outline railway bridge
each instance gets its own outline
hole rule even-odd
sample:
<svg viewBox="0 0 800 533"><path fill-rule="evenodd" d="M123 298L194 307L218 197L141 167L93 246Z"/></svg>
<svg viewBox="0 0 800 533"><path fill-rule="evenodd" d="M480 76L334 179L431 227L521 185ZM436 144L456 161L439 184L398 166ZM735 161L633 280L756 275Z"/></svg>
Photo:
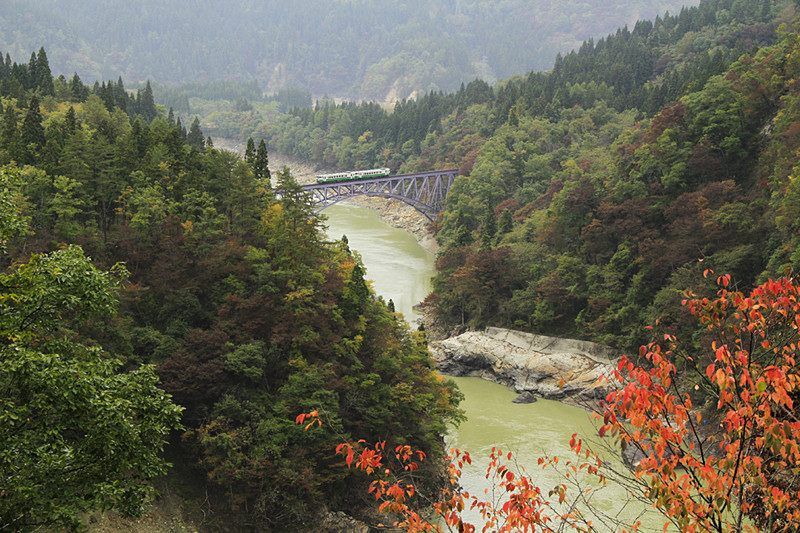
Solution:
<svg viewBox="0 0 800 533"><path fill-rule="evenodd" d="M382 197L400 200L412 206L429 219L433 221L444 208L445 199L458 173L458 170L446 170L355 180L307 185L302 188L310 195L313 202L318 209L322 210L341 201L361 195Z"/></svg>

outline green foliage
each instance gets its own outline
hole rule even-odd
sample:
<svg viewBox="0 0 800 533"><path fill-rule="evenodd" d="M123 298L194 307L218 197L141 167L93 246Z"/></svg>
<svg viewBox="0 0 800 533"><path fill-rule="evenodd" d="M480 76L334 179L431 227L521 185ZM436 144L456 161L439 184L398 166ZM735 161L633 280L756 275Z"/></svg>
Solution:
<svg viewBox="0 0 800 533"><path fill-rule="evenodd" d="M169 432L179 426L180 410L160 388L154 368L146 366L123 373L121 360L107 355L92 339L82 335L90 322L106 320L117 312L119 286L127 273L120 265L108 272L98 270L76 245L52 253L33 255L28 262L0 274L0 475L3 497L0 501L0 528L20 531L47 528L72 528L78 525L83 512L110 507L130 516L140 514L154 494L150 480L165 473L167 465L161 456ZM1 226L4 235L18 231L26 224L12 198ZM22 174L14 168L1 168L3 191L14 192L13 180Z"/></svg>
<svg viewBox="0 0 800 533"><path fill-rule="evenodd" d="M788 0L768 0L767 10L746 0L704 0L698 7L684 8L675 14L637 23L632 29L624 28L598 41L590 40L566 55L558 57L551 71L512 78L492 87L482 80L474 81L449 94L437 89L418 91L415 98L397 102L391 111L373 102L354 103L319 100L313 108L301 105L284 114L274 104L254 103L246 109L237 109L231 98L194 100L193 111L200 113L206 126L216 135L244 140L250 137L266 139L271 149L329 168L351 169L383 166L410 171L459 166L465 174L470 173L483 146L507 124L512 131L530 117L556 122L575 107L586 109L602 106L619 112L634 109L650 116L688 92L697 91L712 77L725 71L741 54L773 42L778 22L792 18ZM673 168L672 180L679 189L687 171L682 162ZM720 102L722 118L733 119L736 102ZM532 173L542 168L541 164L525 170ZM511 8L507 2L498 4L497 9ZM735 145L725 148L732 157Z"/></svg>
<svg viewBox="0 0 800 533"><path fill-rule="evenodd" d="M649 118L617 112L600 102L587 109L563 109L556 118L547 120L522 114L500 128L483 144L470 176L461 178L452 191L438 235L444 246L432 301L442 320L477 327L499 325L592 339L630 349L645 340L644 324L661 318L662 327L688 328L674 312L682 289L706 290L696 282L705 267L733 274L742 284L752 284L765 277L785 275L797 268L796 152L799 115L794 80L798 74L796 21L775 44L742 56L724 74L697 80L697 87ZM501 251L513 259L501 270L486 272L474 266ZM503 213L502 238L492 246L490 214ZM492 308L480 302L504 302Z"/></svg>
<svg viewBox="0 0 800 533"><path fill-rule="evenodd" d="M356 499L364 481L335 467L330 454L338 435L305 433L293 423L297 413L313 408L325 409L334 430L412 444L435 457L443 455L442 437L448 423L459 420L458 393L435 373L424 343L369 289L363 267L344 245L325 243L322 220L287 168L275 173L279 195L272 189L266 143L253 144L248 162L206 145L197 119L186 132L179 119L157 116L148 85L135 97L128 95L121 80L100 84L84 94L65 79L54 82L56 94L39 103L33 86L4 102L6 119L0 152L4 160L29 163L0 166L0 266L8 270L0 275L0 488L0 529L77 528L84 513L109 508L138 515L153 496L151 480L167 471L163 456L167 435L182 422L186 432L172 440L172 452L205 474L209 505L238 529L313 528L321 508L368 509L370 504ZM435 489L443 479L441 471L420 471L421 483Z"/></svg>

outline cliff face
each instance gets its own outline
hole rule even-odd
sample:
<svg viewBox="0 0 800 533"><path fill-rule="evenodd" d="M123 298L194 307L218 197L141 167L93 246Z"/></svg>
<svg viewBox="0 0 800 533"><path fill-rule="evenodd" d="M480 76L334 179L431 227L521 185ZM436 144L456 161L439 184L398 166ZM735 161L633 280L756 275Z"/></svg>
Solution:
<svg viewBox="0 0 800 533"><path fill-rule="evenodd" d="M499 328L489 328L484 332L472 331L444 340L430 343L430 348L438 368L444 373L459 376L476 376L512 387L523 396L537 396L552 399L603 396L607 385L597 381L603 376L609 374L613 367L614 352L611 348L590 342L549 337Z"/></svg>

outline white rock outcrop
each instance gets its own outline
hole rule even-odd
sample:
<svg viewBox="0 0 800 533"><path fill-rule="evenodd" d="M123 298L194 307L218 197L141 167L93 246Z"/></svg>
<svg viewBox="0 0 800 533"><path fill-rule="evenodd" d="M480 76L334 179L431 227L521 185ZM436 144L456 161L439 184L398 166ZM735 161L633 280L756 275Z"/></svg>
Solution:
<svg viewBox="0 0 800 533"><path fill-rule="evenodd" d="M550 337L499 328L489 328L485 331L470 331L454 337L431 343L430 348L438 368L444 373L459 376L477 376L512 387L519 393L531 393L544 398L559 399L580 396L599 397L603 395L608 384L600 377L609 374L613 367L614 352L611 348L591 342Z"/></svg>

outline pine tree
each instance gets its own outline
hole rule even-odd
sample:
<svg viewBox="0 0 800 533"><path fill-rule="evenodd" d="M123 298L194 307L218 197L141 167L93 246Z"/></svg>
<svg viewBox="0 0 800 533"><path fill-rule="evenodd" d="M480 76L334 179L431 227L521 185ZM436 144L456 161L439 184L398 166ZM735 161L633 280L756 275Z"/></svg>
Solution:
<svg viewBox="0 0 800 533"><path fill-rule="evenodd" d="M269 184L271 180L271 174L269 168L269 162L268 153L265 141L262 139L259 144L253 164L253 166L256 178Z"/></svg>
<svg viewBox="0 0 800 533"><path fill-rule="evenodd" d="M167 119L169 124L173 126L175 125L175 116L174 111L172 107L170 107L169 110Z"/></svg>
<svg viewBox="0 0 800 533"><path fill-rule="evenodd" d="M38 60L35 52L32 52L31 57L28 64L27 71L27 78L25 81L24 85L26 89L35 89L38 84Z"/></svg>
<svg viewBox="0 0 800 533"><path fill-rule="evenodd" d="M191 124L187 137L187 143L191 146L199 150L203 150L205 147L205 142L203 133L200 127L199 119L195 117Z"/></svg>
<svg viewBox="0 0 800 533"><path fill-rule="evenodd" d="M125 89L123 81L121 75L117 82L113 87L113 93L114 101L115 105L124 111L128 112L128 103L129 97L127 92Z"/></svg>
<svg viewBox="0 0 800 533"><path fill-rule="evenodd" d="M36 84L42 95L53 95L55 94L52 74L47 56L44 48L42 47L39 51L36 61Z"/></svg>
<svg viewBox="0 0 800 533"><path fill-rule="evenodd" d="M34 94L31 98L27 112L25 116L20 134L20 138L25 149L29 151L28 156L28 162L33 162L33 156L45 145L45 132L42 123L42 116L40 112L40 105L38 97Z"/></svg>
<svg viewBox="0 0 800 533"><path fill-rule="evenodd" d="M181 142L185 141L187 137L187 133L185 128L182 123L182 122L179 116L176 121L176 125L175 126L178 138Z"/></svg>
<svg viewBox="0 0 800 533"><path fill-rule="evenodd" d="M144 117L147 122L152 121L157 115L152 88L149 80L147 80L145 89L139 92L138 107L137 112Z"/></svg>
<svg viewBox="0 0 800 533"><path fill-rule="evenodd" d="M396 311L395 305L392 299L389 299L387 306L388 310L392 313L395 313Z"/></svg>
<svg viewBox="0 0 800 533"><path fill-rule="evenodd" d="M69 85L70 92L71 98L74 102L81 102L85 101L88 96L88 90L76 72L71 79Z"/></svg>
<svg viewBox="0 0 800 533"><path fill-rule="evenodd" d="M254 163L256 151L255 144L252 137L248 139L244 157L246 163L253 165Z"/></svg>
<svg viewBox="0 0 800 533"><path fill-rule="evenodd" d="M74 107L70 106L65 116L65 122L64 124L66 133L72 135L77 129L77 119Z"/></svg>
<svg viewBox="0 0 800 533"><path fill-rule="evenodd" d="M212 139L209 135L206 139L206 147L208 148L212 148L214 147Z"/></svg>

